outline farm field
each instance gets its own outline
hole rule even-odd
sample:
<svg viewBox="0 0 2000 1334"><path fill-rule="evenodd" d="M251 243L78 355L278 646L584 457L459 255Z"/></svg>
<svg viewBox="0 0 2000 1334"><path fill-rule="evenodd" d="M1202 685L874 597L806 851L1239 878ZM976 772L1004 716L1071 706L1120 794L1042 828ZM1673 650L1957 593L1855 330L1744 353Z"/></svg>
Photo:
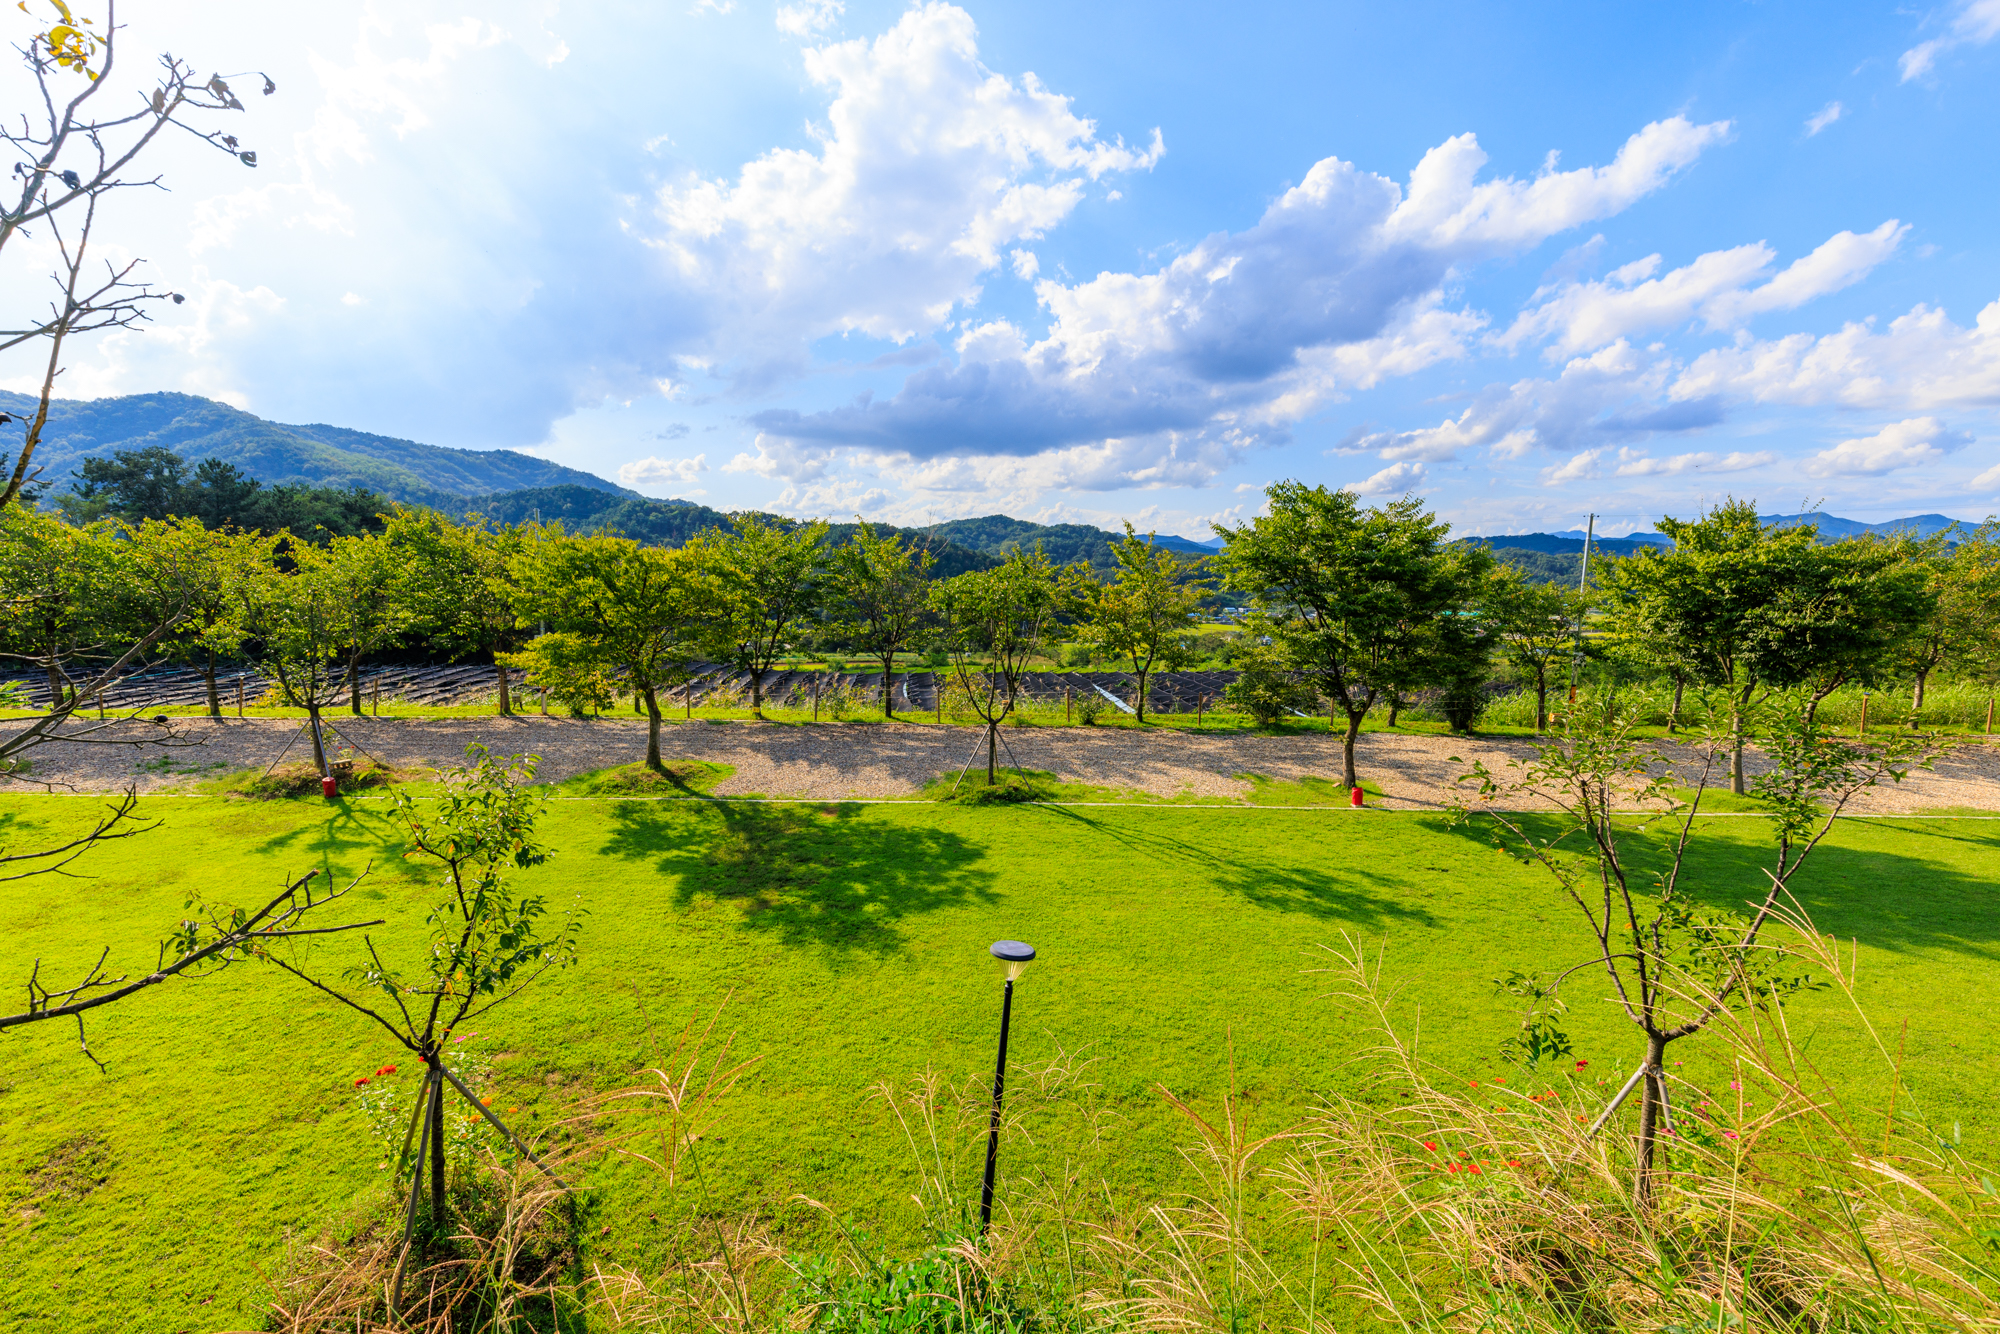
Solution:
<svg viewBox="0 0 2000 1334"><path fill-rule="evenodd" d="M965 807L562 799L541 826L556 853L522 884L589 912L579 964L481 1021L476 1045L495 1057L495 1105L543 1127L586 1092L630 1086L692 1020L735 1035L734 1057L759 1057L702 1143L706 1199L622 1160L595 1171L594 1258L645 1265L675 1211L757 1212L786 1247L825 1248L832 1230L808 1195L893 1250L917 1236L910 1146L871 1087L933 1071L956 1080L989 1074L999 976L984 947L1002 936L1029 940L1043 952L1019 986L1012 1058L1027 1141L1007 1145L1002 1196L1041 1169L1069 1169L1139 1199L1180 1183L1179 1128L1158 1085L1212 1108L1234 1080L1260 1130L1279 1129L1326 1091L1358 1092L1369 1031L1327 999L1324 947L1352 933L1378 950L1431 1059L1468 1078L1514 1077L1496 1054L1516 1016L1491 979L1579 952L1547 881L1433 814L1246 807ZM21 1330L233 1328L254 1325L287 1250L380 1205L382 1152L360 1114L354 1081L403 1055L354 1016L272 969L247 964L101 1011L90 1031L104 1074L77 1053L74 1028L17 1032L0 1078L0 1324ZM2000 1016L1980 999L2000 985L1999 820L1914 818L1842 822L1800 887L1819 928L1855 943L1865 1004L1884 1032L1909 1020L1905 1069L1933 1122L1961 1121L1969 1151L1992 1153L1999 1082L1981 1057L2000 1036ZM85 882L44 877L0 886L7 968L72 973L108 944L117 970L144 969L190 892L235 902L315 866L338 880L375 866L351 900L388 953L421 939L428 885L403 865L386 803L148 798L161 830L93 852ZM1806 995L1793 1016L1814 1060L1872 1106L1873 1048L1835 999ZM1755 884L1762 820L1705 820L1696 860L1706 898L1726 904ZM86 797L0 797L0 842L42 842L88 817ZM1636 1046L1598 1005L1580 1001L1575 1024L1591 1078L1631 1064ZM1086 1061L1068 1100L1037 1105L1033 1069ZM329 977L359 957L358 942L336 938L311 956Z"/></svg>

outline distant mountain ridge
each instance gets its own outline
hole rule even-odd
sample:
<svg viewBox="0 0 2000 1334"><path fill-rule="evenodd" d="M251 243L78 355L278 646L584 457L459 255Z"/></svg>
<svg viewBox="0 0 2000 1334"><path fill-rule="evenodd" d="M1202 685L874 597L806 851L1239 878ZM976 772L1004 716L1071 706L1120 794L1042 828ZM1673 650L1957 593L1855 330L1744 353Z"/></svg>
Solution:
<svg viewBox="0 0 2000 1334"><path fill-rule="evenodd" d="M463 499L530 487L572 485L638 500L639 494L589 473L509 450L484 451L441 447L322 424L292 425L272 422L221 403L194 395L164 392L93 400L55 400L35 461L58 491L68 486L84 458L160 445L193 462L215 456L268 484L296 483L337 488L360 486L399 501L448 509ZM24 394L0 391L0 412L32 413L36 400Z"/></svg>

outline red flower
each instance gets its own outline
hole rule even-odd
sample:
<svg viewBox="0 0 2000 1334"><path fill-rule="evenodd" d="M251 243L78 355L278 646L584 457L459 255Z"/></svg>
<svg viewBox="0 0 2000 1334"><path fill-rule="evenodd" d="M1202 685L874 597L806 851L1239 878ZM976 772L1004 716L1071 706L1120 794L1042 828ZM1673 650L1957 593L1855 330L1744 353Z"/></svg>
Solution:
<svg viewBox="0 0 2000 1334"><path fill-rule="evenodd" d="M1586 1059L1578 1059L1575 1063L1575 1069L1580 1072L1587 1067L1589 1063Z"/></svg>
<svg viewBox="0 0 2000 1334"><path fill-rule="evenodd" d="M1438 1144L1434 1141L1426 1141L1422 1142L1427 1151L1434 1152L1438 1151Z"/></svg>
<svg viewBox="0 0 2000 1334"><path fill-rule="evenodd" d="M1467 1164L1467 1170L1473 1174L1482 1174L1482 1169L1477 1163Z"/></svg>
<svg viewBox="0 0 2000 1334"><path fill-rule="evenodd" d="M1469 1086L1475 1088L1479 1087L1479 1080L1473 1080L1469 1082Z"/></svg>
<svg viewBox="0 0 2000 1334"><path fill-rule="evenodd" d="M1499 1077L1495 1077L1490 1081L1497 1085L1504 1085L1507 1081L1503 1078Z"/></svg>
<svg viewBox="0 0 2000 1334"><path fill-rule="evenodd" d="M380 1068L376 1073L376 1077L395 1074L398 1068L393 1064L389 1064Z"/></svg>
<svg viewBox="0 0 2000 1334"><path fill-rule="evenodd" d="M1516 1159L1509 1159L1507 1162L1507 1166L1511 1168L1517 1168L1522 1165L1520 1161Z"/></svg>
<svg viewBox="0 0 2000 1334"><path fill-rule="evenodd" d="M354 1083L356 1087L366 1086L369 1082L369 1078L365 1077L355 1079Z"/></svg>

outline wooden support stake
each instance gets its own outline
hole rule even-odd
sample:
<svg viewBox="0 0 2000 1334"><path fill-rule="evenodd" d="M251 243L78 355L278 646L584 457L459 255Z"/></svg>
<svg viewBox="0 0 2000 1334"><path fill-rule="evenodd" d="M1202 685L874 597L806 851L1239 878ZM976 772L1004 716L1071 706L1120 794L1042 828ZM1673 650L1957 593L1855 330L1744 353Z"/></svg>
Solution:
<svg viewBox="0 0 2000 1334"><path fill-rule="evenodd" d="M1208 697L1205 695L1198 698L1197 713L1197 722L1198 728L1202 726L1203 718Z"/></svg>
<svg viewBox="0 0 2000 1334"><path fill-rule="evenodd" d="M380 680L371 683L371 711L374 716L379 716L380 694Z"/></svg>
<svg viewBox="0 0 2000 1334"><path fill-rule="evenodd" d="M937 722L941 725L943 718L943 699L944 691L943 686L939 679L939 674L933 671L933 679L935 702L937 714Z"/></svg>
<svg viewBox="0 0 2000 1334"><path fill-rule="evenodd" d="M236 681L236 699L237 713L240 718L244 716L245 693L242 679L240 674Z"/></svg>
<svg viewBox="0 0 2000 1334"><path fill-rule="evenodd" d="M1072 687L1065 687L1066 707L1066 723L1073 722L1074 712L1074 691Z"/></svg>
<svg viewBox="0 0 2000 1334"><path fill-rule="evenodd" d="M812 700L812 720L817 723L819 712L820 678L816 676L813 683Z"/></svg>
<svg viewBox="0 0 2000 1334"><path fill-rule="evenodd" d="M1857 737L1865 736L1867 716L1868 695L1864 693L1862 699L1859 725L1857 731Z"/></svg>
<svg viewBox="0 0 2000 1334"><path fill-rule="evenodd" d="M1992 734L1995 705L1994 697L1990 695L1988 708L1986 713L1985 728L1985 734L1989 736Z"/></svg>

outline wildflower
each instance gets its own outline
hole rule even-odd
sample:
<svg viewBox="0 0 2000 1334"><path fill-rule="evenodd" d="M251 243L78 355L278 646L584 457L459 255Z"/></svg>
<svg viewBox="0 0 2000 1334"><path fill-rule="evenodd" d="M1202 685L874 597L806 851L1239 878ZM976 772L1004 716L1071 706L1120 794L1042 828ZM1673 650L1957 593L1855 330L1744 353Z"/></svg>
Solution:
<svg viewBox="0 0 2000 1334"><path fill-rule="evenodd" d="M1423 1141L1424 1146L1427 1151L1434 1152L1438 1151L1438 1145L1436 1141Z"/></svg>
<svg viewBox="0 0 2000 1334"><path fill-rule="evenodd" d="M1723 1132L1725 1139L1734 1140L1739 1138L1737 1132L1727 1130Z"/></svg>
<svg viewBox="0 0 2000 1334"><path fill-rule="evenodd" d="M1586 1068L1589 1064L1588 1060L1584 1059L1578 1059L1575 1063L1575 1069L1580 1072Z"/></svg>
<svg viewBox="0 0 2000 1334"><path fill-rule="evenodd" d="M482 1106L490 1107L492 1098L488 1097L480 1100Z"/></svg>
<svg viewBox="0 0 2000 1334"><path fill-rule="evenodd" d="M1506 1081L1504 1078L1496 1077L1491 1080L1493 1084L1505 1086Z"/></svg>
<svg viewBox="0 0 2000 1334"><path fill-rule="evenodd" d="M1482 1174L1482 1170L1478 1163L1472 1163L1467 1165L1467 1170L1473 1174Z"/></svg>
<svg viewBox="0 0 2000 1334"><path fill-rule="evenodd" d="M1470 1087L1476 1088L1480 1086L1480 1081L1476 1080L1472 1080L1469 1084Z"/></svg>
<svg viewBox="0 0 2000 1334"><path fill-rule="evenodd" d="M393 1064L388 1064L378 1069L376 1073L376 1077L380 1077L388 1075L394 1075L397 1071L397 1067Z"/></svg>
<svg viewBox="0 0 2000 1334"><path fill-rule="evenodd" d="M1732 1080L1729 1086L1732 1090L1740 1091L1741 1087L1740 1081Z"/></svg>
<svg viewBox="0 0 2000 1334"><path fill-rule="evenodd" d="M370 1081L367 1077L356 1078L354 1082L356 1087L366 1086Z"/></svg>
<svg viewBox="0 0 2000 1334"><path fill-rule="evenodd" d="M1506 1165L1511 1168L1518 1168L1522 1166L1521 1161L1517 1159L1508 1159Z"/></svg>

